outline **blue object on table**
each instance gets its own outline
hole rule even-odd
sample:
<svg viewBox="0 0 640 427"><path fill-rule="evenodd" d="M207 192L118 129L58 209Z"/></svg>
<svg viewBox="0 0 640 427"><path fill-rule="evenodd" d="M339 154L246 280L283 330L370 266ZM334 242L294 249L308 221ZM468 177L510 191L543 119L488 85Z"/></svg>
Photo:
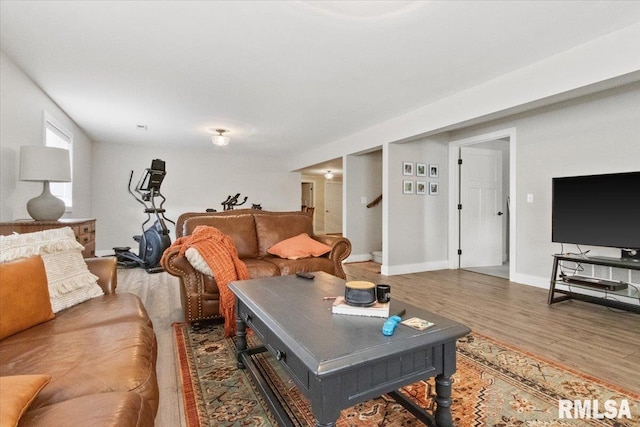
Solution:
<svg viewBox="0 0 640 427"><path fill-rule="evenodd" d="M392 336L397 326L401 321L401 316L405 314L405 310L402 310L401 312L388 318L383 324L382 331L383 335L388 336Z"/></svg>
<svg viewBox="0 0 640 427"><path fill-rule="evenodd" d="M382 330L383 335L389 336L393 335L395 329L400 322L401 318L395 315L390 317L385 321L383 325Z"/></svg>

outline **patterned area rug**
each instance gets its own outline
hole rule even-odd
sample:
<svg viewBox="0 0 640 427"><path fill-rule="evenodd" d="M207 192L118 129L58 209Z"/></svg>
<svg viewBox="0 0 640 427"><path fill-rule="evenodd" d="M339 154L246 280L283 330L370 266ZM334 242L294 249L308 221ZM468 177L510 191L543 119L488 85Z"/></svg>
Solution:
<svg viewBox="0 0 640 427"><path fill-rule="evenodd" d="M457 372L453 377L453 417L455 426L538 427L571 426L640 426L640 395L620 389L473 332L458 342ZM266 405L245 371L236 369L235 346L233 339L223 338L222 325L204 325L199 331L186 324L174 324L174 333L182 385L187 427L225 426L277 426ZM336 426L417 426L422 424L396 402L386 395L343 410ZM306 399L296 388L275 359L265 353L253 356L296 425L303 426L314 426L315 422ZM434 382L430 381L414 383L400 390L429 411L434 409ZM564 402L561 417L559 411L559 399L573 402L579 399L581 407L568 408ZM250 346L258 344L257 338L249 333L248 340ZM630 417L626 417L624 404L627 404ZM617 415L622 418L611 419L608 415Z"/></svg>

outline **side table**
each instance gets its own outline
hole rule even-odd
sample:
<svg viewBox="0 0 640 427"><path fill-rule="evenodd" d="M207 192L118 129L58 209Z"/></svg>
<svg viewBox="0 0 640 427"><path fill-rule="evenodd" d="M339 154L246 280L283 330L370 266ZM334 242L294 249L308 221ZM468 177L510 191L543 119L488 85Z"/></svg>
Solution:
<svg viewBox="0 0 640 427"><path fill-rule="evenodd" d="M11 222L4 222L0 223L0 235L9 235L13 233L27 233L65 227L70 227L73 231L77 241L85 247L82 253L84 258L95 257L95 219L61 219L57 221L18 220Z"/></svg>

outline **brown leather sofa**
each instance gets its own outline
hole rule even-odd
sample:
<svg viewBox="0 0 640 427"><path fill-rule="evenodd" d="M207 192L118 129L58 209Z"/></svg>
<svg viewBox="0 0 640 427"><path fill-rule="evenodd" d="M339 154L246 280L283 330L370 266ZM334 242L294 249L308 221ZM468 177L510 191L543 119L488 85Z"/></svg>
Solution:
<svg viewBox="0 0 640 427"><path fill-rule="evenodd" d="M117 294L116 258L85 259L91 272L99 277L98 283L106 294L55 313L55 318L0 340L0 376L29 375L51 375L51 380L37 395L20 420L19 426L90 426L94 427L153 426L158 406L159 393L156 374L157 343L152 324L139 297L127 293Z"/></svg>
<svg viewBox="0 0 640 427"><path fill-rule="evenodd" d="M250 278L258 278L293 274L301 272L323 271L342 278L346 278L342 263L351 253L351 244L348 239L338 236L313 234L312 216L301 211L287 212L273 212L248 209L211 213L201 213L191 212L180 215L176 224L176 236L180 237L190 235L197 226L202 225L214 227L233 238L240 258L246 264ZM219 292L215 279L198 271L192 266L184 255L179 255L179 248L173 247L165 251L162 261L162 265L168 273L180 278L181 299L186 321L193 322L220 317L219 304ZM310 237L331 247L331 251L323 256L293 260L276 257L266 251L276 243L306 232Z"/></svg>

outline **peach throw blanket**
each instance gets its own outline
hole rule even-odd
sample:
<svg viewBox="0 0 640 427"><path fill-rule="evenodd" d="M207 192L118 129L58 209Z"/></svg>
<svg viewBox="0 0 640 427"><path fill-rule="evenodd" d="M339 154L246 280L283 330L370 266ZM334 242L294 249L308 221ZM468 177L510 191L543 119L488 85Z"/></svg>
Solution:
<svg viewBox="0 0 640 427"><path fill-rule="evenodd" d="M236 280L244 280L250 278L245 264L239 259L237 249L231 237L224 234L216 228L208 226L197 226L191 235L182 237L176 240L171 246L181 246L179 254L183 256L188 248L193 247L199 252L211 270L216 281L220 295L220 310L224 318L224 332L226 337L235 335L236 331L235 308L235 297L228 287L229 283Z"/></svg>

